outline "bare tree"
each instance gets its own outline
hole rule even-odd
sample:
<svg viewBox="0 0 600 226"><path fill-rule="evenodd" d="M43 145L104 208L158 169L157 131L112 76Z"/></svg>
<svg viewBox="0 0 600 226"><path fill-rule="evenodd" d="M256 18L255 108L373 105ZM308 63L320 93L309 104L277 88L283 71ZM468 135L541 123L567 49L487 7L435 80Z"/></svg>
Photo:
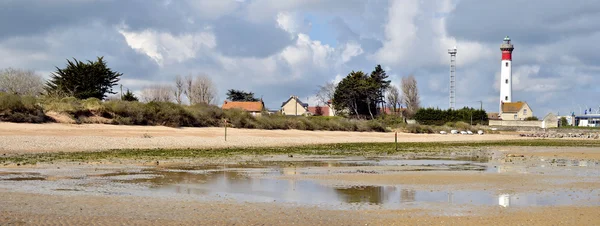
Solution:
<svg viewBox="0 0 600 226"><path fill-rule="evenodd" d="M195 78L191 76L187 76L185 80L185 92L184 92L190 103L190 105L200 103L211 104L215 104L217 93L216 87L212 80L209 76L203 75L199 75L195 77Z"/></svg>
<svg viewBox="0 0 600 226"><path fill-rule="evenodd" d="M189 102L190 106L194 104L194 101L192 97L194 92L193 91L193 83L194 79L192 75L191 74L187 76L186 76L184 80L184 87L183 85L184 90L184 94L187 98Z"/></svg>
<svg viewBox="0 0 600 226"><path fill-rule="evenodd" d="M417 82L414 76L412 75L411 75L407 77L403 77L401 82L402 98L402 102L406 105L407 109L407 115L408 117L412 117L420 107L420 98L418 93Z"/></svg>
<svg viewBox="0 0 600 226"><path fill-rule="evenodd" d="M336 85L332 82L327 82L326 84L318 86L318 89L316 93L316 96L319 102L323 104L327 104L327 102L333 99L336 87Z"/></svg>
<svg viewBox="0 0 600 226"><path fill-rule="evenodd" d="M402 102L400 94L400 92L396 86L392 85L388 88L386 98L389 105L393 110L394 113L396 113L398 108L400 107Z"/></svg>
<svg viewBox="0 0 600 226"><path fill-rule="evenodd" d="M182 95L185 91L185 84L183 78L179 75L177 75L175 79L175 87L174 91L175 99L178 104L181 104L182 102Z"/></svg>
<svg viewBox="0 0 600 226"><path fill-rule="evenodd" d="M153 86L148 86L143 89L142 92L141 97L144 102L172 102L173 100L173 95L172 95L174 88L168 85L151 85Z"/></svg>
<svg viewBox="0 0 600 226"><path fill-rule="evenodd" d="M42 78L32 70L26 70L20 69L8 68L0 71L0 92L5 92L20 95L25 95L36 96L42 94L44 91L44 87Z"/></svg>

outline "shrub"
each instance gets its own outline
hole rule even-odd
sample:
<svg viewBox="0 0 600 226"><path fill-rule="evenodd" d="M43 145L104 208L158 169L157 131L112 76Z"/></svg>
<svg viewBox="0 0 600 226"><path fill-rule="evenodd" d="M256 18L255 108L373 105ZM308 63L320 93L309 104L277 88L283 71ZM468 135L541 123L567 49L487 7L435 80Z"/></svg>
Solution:
<svg viewBox="0 0 600 226"><path fill-rule="evenodd" d="M456 122L454 128L458 129L459 130L470 130L471 128L471 127L468 123L464 122Z"/></svg>
<svg viewBox="0 0 600 226"><path fill-rule="evenodd" d="M71 97L58 98L46 96L40 99L15 95L0 93L0 120L18 122L43 122L50 119L45 116L44 111L52 111L67 115L79 123L111 123L119 125L159 125L175 127L185 126L190 127L200 127L223 126L223 119L227 119L230 126L237 128L258 129L285 129L312 130L347 131L387 131L386 126L390 124L397 124L402 119L391 117L381 118L377 120L369 120L347 119L342 117L308 116L293 117L281 115L266 115L255 117L244 111L236 109L224 110L216 106L205 104L199 104L188 106L167 102L154 102L146 103L117 100L103 101L96 98L81 100Z"/></svg>
<svg viewBox="0 0 600 226"><path fill-rule="evenodd" d="M525 118L525 121L538 121L539 119L535 116L532 116Z"/></svg>
<svg viewBox="0 0 600 226"><path fill-rule="evenodd" d="M147 121L144 114L144 104L139 102L130 102L117 100L113 100L104 103L106 113L105 117L113 118L113 124L126 125L148 125Z"/></svg>
<svg viewBox="0 0 600 226"><path fill-rule="evenodd" d="M84 108L80 100L74 97L66 97L62 98L48 98L44 100L44 110L48 111L52 111L60 113L77 114L84 110Z"/></svg>
<svg viewBox="0 0 600 226"><path fill-rule="evenodd" d="M14 122L33 123L44 123L47 119L42 108L37 102L36 98L28 96L21 96L10 94L4 94L0 96L0 121Z"/></svg>
<svg viewBox="0 0 600 226"><path fill-rule="evenodd" d="M448 122L470 122L472 117L473 120L482 121L482 123L487 123L488 121L487 113L482 110L478 110L471 108L466 108L455 110L450 110L452 109L445 110L430 108L422 108L417 111L415 115L415 120L421 124L428 125L436 125L441 126Z"/></svg>

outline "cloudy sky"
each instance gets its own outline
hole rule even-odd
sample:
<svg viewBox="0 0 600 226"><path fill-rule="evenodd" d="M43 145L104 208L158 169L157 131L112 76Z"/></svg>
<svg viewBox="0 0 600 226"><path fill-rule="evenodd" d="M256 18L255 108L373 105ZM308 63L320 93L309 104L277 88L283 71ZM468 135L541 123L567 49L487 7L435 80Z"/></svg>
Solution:
<svg viewBox="0 0 600 226"><path fill-rule="evenodd" d="M470 0L152 0L0 0L0 68L9 67L32 69L47 77L58 66L63 68L68 58L91 59L103 55L112 69L125 73L121 80L124 87L138 91L145 86L157 83L172 83L175 75L202 74L210 76L218 86L220 101L224 100L227 89L241 89L253 92L264 99L268 108L276 108L291 95L297 95L313 104L317 85L338 80L353 70L371 71L379 63L386 69L394 84L398 85L402 76L413 74L417 79L422 97L422 106L448 108L449 58L447 48L458 47L457 64L457 107L470 106L478 108L480 100L487 111L498 111L500 59L499 45L507 34L511 37L515 46L513 57L513 100L527 101L536 115L541 117L550 112L563 114L588 107L597 110L600 104L599 74L600 68L600 0L574 1L542 0L514 0L492 1Z"/></svg>

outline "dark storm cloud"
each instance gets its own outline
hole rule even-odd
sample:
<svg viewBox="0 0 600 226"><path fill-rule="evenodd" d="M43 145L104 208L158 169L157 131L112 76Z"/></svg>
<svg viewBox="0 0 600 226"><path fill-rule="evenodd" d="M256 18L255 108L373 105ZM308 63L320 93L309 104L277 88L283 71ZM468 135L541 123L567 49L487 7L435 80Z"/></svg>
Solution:
<svg viewBox="0 0 600 226"><path fill-rule="evenodd" d="M54 29L87 24L94 22L101 22L106 24L117 25L121 23L127 24L130 30L137 31L150 28L161 31L166 31L176 34L183 31L198 30L202 28L202 21L193 12L185 1L175 1L171 4L165 4L161 1L131 0L84 0L80 1L66 0L5 0L0 3L0 39L12 36L28 36L45 33Z"/></svg>
<svg viewBox="0 0 600 226"><path fill-rule="evenodd" d="M254 23L234 17L226 17L216 22L214 26L214 30L217 40L217 44L219 51L228 56L255 57L265 57L280 51L287 46L295 42L295 38L285 31L278 28L274 22L268 23Z"/></svg>
<svg viewBox="0 0 600 226"><path fill-rule="evenodd" d="M508 35L523 43L543 43L550 42L580 34L588 34L599 30L600 10L600 0L579 1L545 0L533 0L525 1L515 0L495 1L461 0L456 7L455 11L449 16L447 26L449 34L460 39L489 42L494 43Z"/></svg>

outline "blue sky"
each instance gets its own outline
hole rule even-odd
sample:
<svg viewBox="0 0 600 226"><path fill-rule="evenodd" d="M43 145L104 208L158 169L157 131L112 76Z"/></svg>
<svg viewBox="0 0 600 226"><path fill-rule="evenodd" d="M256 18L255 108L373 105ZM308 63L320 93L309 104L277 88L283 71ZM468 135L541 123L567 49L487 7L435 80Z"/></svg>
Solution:
<svg viewBox="0 0 600 226"><path fill-rule="evenodd" d="M171 84L176 75L205 75L211 78L218 88L219 104L224 100L228 89L244 89L263 97L269 108L276 108L291 95L297 95L312 104L316 102L314 95L318 85L338 80L353 70L371 71L379 63L386 69L394 85L398 86L402 76L413 75L417 78L423 106L448 108L448 48L457 45L457 107L469 106L478 108L481 100L485 109L492 112L497 111L499 98L500 44L507 34L516 46L513 56L513 100L527 101L537 116L542 117L548 113L564 113L600 105L598 95L600 91L596 83L600 67L600 10L600 0L580 1L567 3L556 0L505 1L449 0L432 1L406 0L111 0L3 0L0 6L0 68L13 67L35 70L46 77L58 66L64 66L67 58L86 60L104 56L111 68L124 73L121 84L137 93L152 84Z"/></svg>

